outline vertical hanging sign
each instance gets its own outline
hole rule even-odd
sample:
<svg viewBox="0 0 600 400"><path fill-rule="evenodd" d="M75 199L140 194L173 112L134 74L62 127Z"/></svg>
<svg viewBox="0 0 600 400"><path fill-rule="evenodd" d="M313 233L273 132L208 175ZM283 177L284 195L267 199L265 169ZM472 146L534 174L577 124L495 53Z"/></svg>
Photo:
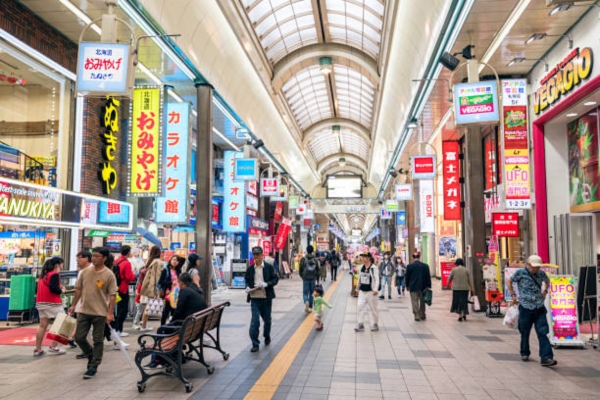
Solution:
<svg viewBox="0 0 600 400"><path fill-rule="evenodd" d="M134 88L131 118L130 158L129 195L150 197L162 194L160 185L161 173L162 118L160 113L162 108L163 97L161 88L156 87L152 88Z"/></svg>
<svg viewBox="0 0 600 400"><path fill-rule="evenodd" d="M169 223L182 223L187 221L187 217L188 163L188 156L189 103L167 103L166 108L167 121L164 143L165 162L163 196L156 199L156 222Z"/></svg>
<svg viewBox="0 0 600 400"><path fill-rule="evenodd" d="M421 180L419 185L420 187L419 195L420 199L420 233L435 233L435 219L433 180Z"/></svg>
<svg viewBox="0 0 600 400"><path fill-rule="evenodd" d="M461 190L459 176L459 146L457 141L445 141L442 143L443 163L443 176L444 220L451 221L461 220Z"/></svg>
<svg viewBox="0 0 600 400"><path fill-rule="evenodd" d="M504 176L506 208L511 209L531 209L530 190L530 179L528 135L526 79L518 80L503 80L501 83L503 94L502 121L504 129L503 148L503 168Z"/></svg>
<svg viewBox="0 0 600 400"><path fill-rule="evenodd" d="M106 104L102 109L103 118L102 121L102 126L105 130L102 136L103 145L102 156L104 160L100 165L98 176L102 184L103 193L108 195L117 187L118 181L118 174L114 167L114 161L116 157L118 138L116 134L119 130L119 113L120 101L111 96L107 96Z"/></svg>
<svg viewBox="0 0 600 400"><path fill-rule="evenodd" d="M243 152L225 151L224 156L224 193L223 216L223 231L232 233L245 232L245 207L245 181L236 181L234 176L235 158L243 158Z"/></svg>

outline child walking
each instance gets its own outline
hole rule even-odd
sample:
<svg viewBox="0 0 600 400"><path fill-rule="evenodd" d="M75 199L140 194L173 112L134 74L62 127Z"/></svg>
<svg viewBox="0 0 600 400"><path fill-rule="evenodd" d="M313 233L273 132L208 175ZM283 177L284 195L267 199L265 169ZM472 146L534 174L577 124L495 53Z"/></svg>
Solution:
<svg viewBox="0 0 600 400"><path fill-rule="evenodd" d="M317 323L316 330L323 330L323 324L321 320L323 313L323 305L325 305L331 309L331 305L322 297L324 293L322 286L317 286L314 290L314 319Z"/></svg>

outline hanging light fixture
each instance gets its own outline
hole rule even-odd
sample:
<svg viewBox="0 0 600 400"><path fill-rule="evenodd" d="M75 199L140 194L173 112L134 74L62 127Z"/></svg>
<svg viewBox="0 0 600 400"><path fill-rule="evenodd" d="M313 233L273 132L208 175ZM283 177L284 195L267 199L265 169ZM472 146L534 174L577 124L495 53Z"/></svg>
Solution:
<svg viewBox="0 0 600 400"><path fill-rule="evenodd" d="M338 136L340 135L341 129L340 125L333 125L332 127L332 131L333 135Z"/></svg>
<svg viewBox="0 0 600 400"><path fill-rule="evenodd" d="M414 129L418 127L418 120L416 118L412 118L407 126L410 129Z"/></svg>
<svg viewBox="0 0 600 400"><path fill-rule="evenodd" d="M332 58L330 57L325 56L319 58L319 65L321 72L325 75L331 73L332 69Z"/></svg>
<svg viewBox="0 0 600 400"><path fill-rule="evenodd" d="M341 157L340 159L339 157L339 164L342 168L343 167L346 165L346 161L345 158Z"/></svg>

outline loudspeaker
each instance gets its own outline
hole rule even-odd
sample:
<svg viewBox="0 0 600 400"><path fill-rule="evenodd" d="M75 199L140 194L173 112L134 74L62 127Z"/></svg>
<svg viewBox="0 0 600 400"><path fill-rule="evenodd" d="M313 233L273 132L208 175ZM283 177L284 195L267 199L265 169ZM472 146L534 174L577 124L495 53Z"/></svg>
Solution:
<svg viewBox="0 0 600 400"><path fill-rule="evenodd" d="M447 52L444 52L440 58L439 61L442 65L450 70L450 71L454 71L460 62L460 60L455 57L451 54Z"/></svg>

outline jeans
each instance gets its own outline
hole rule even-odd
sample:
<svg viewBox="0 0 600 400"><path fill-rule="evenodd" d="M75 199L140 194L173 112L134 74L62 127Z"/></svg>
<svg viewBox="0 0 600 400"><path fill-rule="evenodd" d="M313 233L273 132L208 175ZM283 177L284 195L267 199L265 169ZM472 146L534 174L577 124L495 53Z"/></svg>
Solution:
<svg viewBox="0 0 600 400"><path fill-rule="evenodd" d="M518 327L521 337L520 352L521 356L530 356L529 339L532 326L534 326L538 338L539 346L539 354L541 361L553 359L553 352L550 342L548 338L549 328L546 316L546 310L544 306L535 310L528 310L519 305L519 316Z"/></svg>
<svg viewBox="0 0 600 400"><path fill-rule="evenodd" d="M260 343L259 338L260 318L262 318L264 325L263 334L264 338L270 338L271 322L272 299L250 299L252 315L249 334L254 347L258 347Z"/></svg>
<svg viewBox="0 0 600 400"><path fill-rule="evenodd" d="M136 310L133 322L134 325L139 325L141 321L142 316L147 304L145 303L137 303L136 306Z"/></svg>
<svg viewBox="0 0 600 400"><path fill-rule="evenodd" d="M404 277L396 276L396 283L398 294L399 295L403 294L405 291L406 286Z"/></svg>
<svg viewBox="0 0 600 400"><path fill-rule="evenodd" d="M309 304L309 308L313 308L313 295L315 287L315 280L304 280L303 283L303 301L304 305L308 300Z"/></svg>
<svg viewBox="0 0 600 400"><path fill-rule="evenodd" d="M358 293L357 310L357 322L359 325L363 325L366 318L367 312L370 312L370 322L373 326L378 324L378 300L376 295L373 295L373 291L360 291L360 289Z"/></svg>
<svg viewBox="0 0 600 400"><path fill-rule="evenodd" d="M423 298L423 291L412 291L410 292L412 308L415 318L422 319L426 318L425 309L426 305Z"/></svg>
<svg viewBox="0 0 600 400"><path fill-rule="evenodd" d="M337 277L337 272L338 266L333 266L332 264L331 269L331 279L335 281Z"/></svg>
<svg viewBox="0 0 600 400"><path fill-rule="evenodd" d="M85 355L86 353L90 359L88 366L88 368L96 368L101 365L104 347L103 343L104 333L104 328L106 325L106 316L97 316L84 314L80 312L77 316L77 324L75 336L75 341ZM93 331L92 335L93 339L93 349L87 340L87 336L91 327Z"/></svg>
<svg viewBox="0 0 600 400"><path fill-rule="evenodd" d="M384 275L381 279L381 289L380 296L386 297L385 296L385 290L386 284L388 287L388 297L391 297L392 283L392 277L389 277Z"/></svg>
<svg viewBox="0 0 600 400"><path fill-rule="evenodd" d="M118 302L116 306L116 311L117 313L115 317L115 321L112 323L112 327L119 333L123 332L123 326L128 314L129 310L129 293L123 293L119 292L119 296L121 297L121 301Z"/></svg>

